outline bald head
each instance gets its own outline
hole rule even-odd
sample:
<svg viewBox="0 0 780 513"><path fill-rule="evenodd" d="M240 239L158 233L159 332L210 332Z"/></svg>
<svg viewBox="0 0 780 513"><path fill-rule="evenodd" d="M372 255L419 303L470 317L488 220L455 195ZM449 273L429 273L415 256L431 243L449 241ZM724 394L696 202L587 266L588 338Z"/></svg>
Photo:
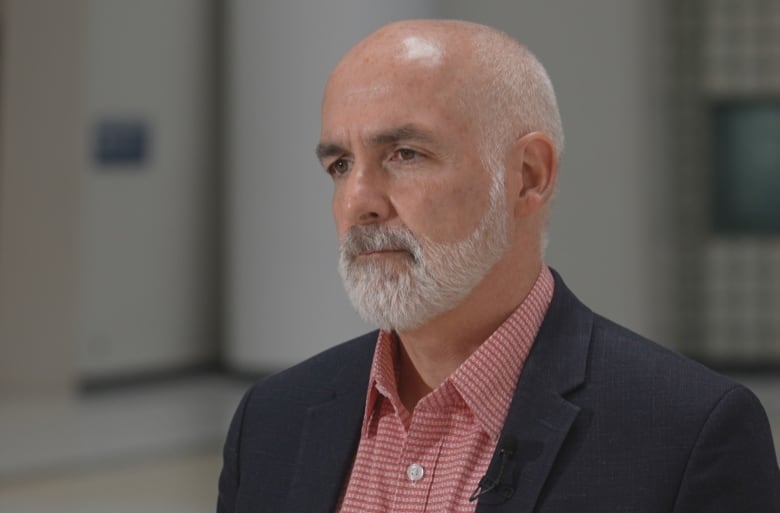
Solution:
<svg viewBox="0 0 780 513"><path fill-rule="evenodd" d="M448 312L471 311L470 305L496 304L496 294L503 294L508 312L518 306L520 295L538 276L543 249L543 229L554 186L562 137L554 94L543 68L527 50L502 32L466 22L419 20L389 24L360 42L343 57L330 76L323 99L318 158L334 182L332 208L342 246L342 275L357 309L382 326L411 331Z"/></svg>
<svg viewBox="0 0 780 513"><path fill-rule="evenodd" d="M543 67L530 51L505 33L487 26L457 20L407 20L386 25L364 39L347 53L332 72L326 92L344 88L346 81L354 89L357 81L363 82L365 88L380 92L392 79L405 78L410 88L421 87L425 81L433 83L437 93L447 98L455 108L470 119L483 147L494 155L515 139L533 131L543 132L551 139L558 155L563 151L564 140L559 111L552 85Z"/></svg>

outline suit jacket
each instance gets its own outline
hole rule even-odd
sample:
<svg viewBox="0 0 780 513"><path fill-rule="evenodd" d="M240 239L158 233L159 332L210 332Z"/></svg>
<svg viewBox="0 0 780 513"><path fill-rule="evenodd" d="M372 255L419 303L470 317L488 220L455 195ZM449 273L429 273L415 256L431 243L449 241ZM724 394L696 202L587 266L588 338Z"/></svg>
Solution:
<svg viewBox="0 0 780 513"><path fill-rule="evenodd" d="M501 480L515 491L508 500L491 493L479 498L477 513L537 512L542 513L780 513L780 476L768 421L759 400L745 388L596 315L575 298L556 273L554 297L519 380L503 429L517 439L517 452ZM330 349L294 367L259 382L246 393L235 414L225 444L217 511L221 513L332 513L349 473L358 442L369 374L377 333L373 332Z"/></svg>

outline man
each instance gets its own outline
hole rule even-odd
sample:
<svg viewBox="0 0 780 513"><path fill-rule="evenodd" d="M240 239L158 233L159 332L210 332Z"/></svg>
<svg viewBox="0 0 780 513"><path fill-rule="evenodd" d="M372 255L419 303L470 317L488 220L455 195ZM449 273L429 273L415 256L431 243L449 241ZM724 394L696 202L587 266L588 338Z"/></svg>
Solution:
<svg viewBox="0 0 780 513"><path fill-rule="evenodd" d="M528 51L502 32L462 21L404 21L383 27L349 51L332 72L324 94L318 158L334 182L333 212L340 241L340 272L355 309L382 329L331 349L255 385L242 400L227 436L217 511L227 512L600 512L780 512L780 477L766 415L751 392L598 316L581 304L543 261L546 226L564 139L553 89L543 68Z"/></svg>

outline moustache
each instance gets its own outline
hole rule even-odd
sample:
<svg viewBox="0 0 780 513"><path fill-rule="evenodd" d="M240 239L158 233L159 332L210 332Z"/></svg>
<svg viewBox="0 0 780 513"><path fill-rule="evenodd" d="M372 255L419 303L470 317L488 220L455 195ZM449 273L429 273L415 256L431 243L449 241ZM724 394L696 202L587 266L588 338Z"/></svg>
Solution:
<svg viewBox="0 0 780 513"><path fill-rule="evenodd" d="M404 251L410 254L413 260L418 262L422 257L422 247L420 243L410 230L404 226L397 226L391 227L376 225L358 225L350 228L346 233L341 243L341 256L351 260L361 254L366 253L385 251Z"/></svg>

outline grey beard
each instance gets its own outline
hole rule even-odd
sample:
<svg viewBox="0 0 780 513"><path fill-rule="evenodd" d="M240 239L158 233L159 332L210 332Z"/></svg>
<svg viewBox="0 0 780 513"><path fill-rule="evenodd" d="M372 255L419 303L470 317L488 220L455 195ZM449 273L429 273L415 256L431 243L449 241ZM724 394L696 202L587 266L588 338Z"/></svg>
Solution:
<svg viewBox="0 0 780 513"><path fill-rule="evenodd" d="M407 227L375 224L353 226L344 236L340 248L339 271L352 304L363 319L385 330L408 331L419 327L433 318L455 308L473 289L502 256L508 244L507 231L507 217L502 187L495 186L491 189L490 206L479 226L464 240L454 243L437 243L426 239L418 240ZM363 262L357 258L360 253L392 250L408 252L408 258L380 256Z"/></svg>

